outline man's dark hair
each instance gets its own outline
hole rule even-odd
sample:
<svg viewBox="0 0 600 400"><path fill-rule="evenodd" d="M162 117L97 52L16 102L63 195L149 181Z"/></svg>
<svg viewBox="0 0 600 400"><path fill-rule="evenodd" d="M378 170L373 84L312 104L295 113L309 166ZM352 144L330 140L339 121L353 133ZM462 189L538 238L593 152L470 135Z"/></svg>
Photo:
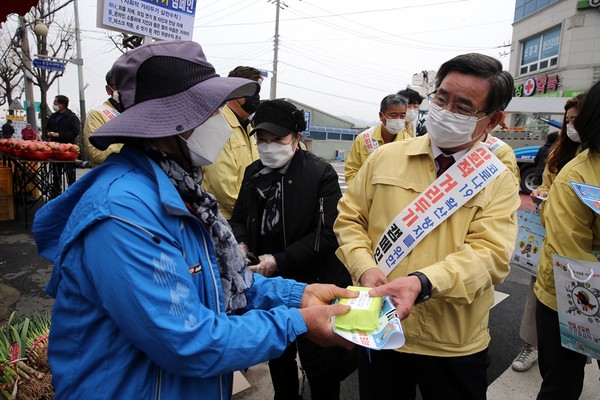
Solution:
<svg viewBox="0 0 600 400"><path fill-rule="evenodd" d="M491 88L486 99L486 113L504 110L513 97L514 89L514 80L510 73L502 70L502 66L501 62L489 56L478 53L470 53L459 55L444 63L439 69L436 76L436 88L437 90L448 73L456 71L463 74L477 76L489 80L491 84Z"/></svg>
<svg viewBox="0 0 600 400"><path fill-rule="evenodd" d="M114 86L114 79L113 79L111 70L109 70L106 75L105 77L106 85L110 87Z"/></svg>
<svg viewBox="0 0 600 400"><path fill-rule="evenodd" d="M392 106L397 104L404 105L406 106L408 103L406 98L397 94L390 94L383 98L380 104L380 112L384 113L386 111Z"/></svg>
<svg viewBox="0 0 600 400"><path fill-rule="evenodd" d="M65 108L67 108L69 103L69 98L63 95L58 95L54 97L57 103L65 106Z"/></svg>
<svg viewBox="0 0 600 400"><path fill-rule="evenodd" d="M418 104L420 105L424 99L418 92L410 88L405 89L397 92L397 94L402 96L406 98L408 102L408 104Z"/></svg>
<svg viewBox="0 0 600 400"><path fill-rule="evenodd" d="M578 114L574 122L574 126L581 138L581 146L583 150L589 149L590 153L600 154L600 113L597 111L600 110L600 82L597 82L587 91L585 97L582 101Z"/></svg>
<svg viewBox="0 0 600 400"><path fill-rule="evenodd" d="M553 143L557 140L558 136L558 132L555 131L548 134L547 139L547 143L553 144L551 143Z"/></svg>
<svg viewBox="0 0 600 400"><path fill-rule="evenodd" d="M237 77L249 79L257 82L263 79L260 70L253 67L247 66L238 66L228 73L228 77Z"/></svg>

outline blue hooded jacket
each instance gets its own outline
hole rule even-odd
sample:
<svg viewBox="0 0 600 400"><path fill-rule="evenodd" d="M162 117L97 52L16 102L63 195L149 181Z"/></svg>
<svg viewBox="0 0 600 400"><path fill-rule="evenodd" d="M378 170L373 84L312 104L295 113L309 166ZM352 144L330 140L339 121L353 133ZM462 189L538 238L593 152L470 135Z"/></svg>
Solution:
<svg viewBox="0 0 600 400"><path fill-rule="evenodd" d="M305 284L279 278L267 279L256 274L253 286L247 291L248 309L242 316L225 314L220 279L211 238L200 221L189 213L173 185L161 168L139 151L125 147L120 154L112 154L105 163L86 174L63 194L40 209L34 220L33 231L40 254L55 264L45 291L55 299L49 343L49 357L57 399L231 399L232 372L279 356L290 342L308 329L298 310Z"/></svg>

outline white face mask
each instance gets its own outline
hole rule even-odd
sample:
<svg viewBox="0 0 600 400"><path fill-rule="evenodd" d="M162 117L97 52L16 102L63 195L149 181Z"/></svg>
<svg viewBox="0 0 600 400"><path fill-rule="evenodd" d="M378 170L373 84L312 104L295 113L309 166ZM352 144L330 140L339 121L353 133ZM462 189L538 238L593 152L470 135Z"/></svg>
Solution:
<svg viewBox="0 0 600 400"><path fill-rule="evenodd" d="M268 143L262 142L257 145L260 159L265 166L275 169L282 167L293 157L295 151L292 146L293 145L293 141L288 144L282 144L274 142Z"/></svg>
<svg viewBox="0 0 600 400"><path fill-rule="evenodd" d="M581 141L579 134L572 124L568 124L567 126L566 133L569 139L570 139L575 142L580 143Z"/></svg>
<svg viewBox="0 0 600 400"><path fill-rule="evenodd" d="M393 135L397 135L405 126L405 120L403 119L388 119L384 117L386 120L385 127L388 132Z"/></svg>
<svg viewBox="0 0 600 400"><path fill-rule="evenodd" d="M467 120L458 119L450 112L442 109L438 110L432 107L428 113L425 124L432 143L441 148L452 148L460 146L470 142L474 140L473 136L474 130L477 124L478 120L474 117Z"/></svg>
<svg viewBox="0 0 600 400"><path fill-rule="evenodd" d="M418 110L412 109L408 109L405 117L406 121L411 122L415 120L418 116Z"/></svg>
<svg viewBox="0 0 600 400"><path fill-rule="evenodd" d="M54 112L58 112L59 110L59 106L58 106L54 104L53 105L52 107Z"/></svg>
<svg viewBox="0 0 600 400"><path fill-rule="evenodd" d="M214 163L224 147L232 132L231 128L221 113L212 116L201 125L194 129L191 135L187 140L179 136L187 145L190 156L191 165L195 167L205 166Z"/></svg>

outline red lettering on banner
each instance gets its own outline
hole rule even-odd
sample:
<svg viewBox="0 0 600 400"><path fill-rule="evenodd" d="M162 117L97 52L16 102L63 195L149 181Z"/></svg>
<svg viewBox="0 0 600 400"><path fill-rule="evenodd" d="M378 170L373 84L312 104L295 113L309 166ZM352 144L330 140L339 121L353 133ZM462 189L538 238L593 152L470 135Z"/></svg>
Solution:
<svg viewBox="0 0 600 400"><path fill-rule="evenodd" d="M440 182L440 186L442 186L443 190L447 193L452 190L456 185L457 187L457 183L452 176L446 173L445 175L446 179L444 181Z"/></svg>
<svg viewBox="0 0 600 400"><path fill-rule="evenodd" d="M466 177L468 176L475 171L473 167L469 162L468 159L464 159L458 163L458 168L461 172L462 177Z"/></svg>
<svg viewBox="0 0 600 400"><path fill-rule="evenodd" d="M422 196L421 196L417 199L416 204L416 208L415 206L416 211L420 212L421 213L425 213L430 207L430 205L428 201Z"/></svg>
<svg viewBox="0 0 600 400"><path fill-rule="evenodd" d="M409 208L408 211L407 215L405 215L402 219L407 225L409 227L419 218L415 215L415 211L414 210Z"/></svg>
<svg viewBox="0 0 600 400"><path fill-rule="evenodd" d="M478 148L474 150L484 159L487 160L491 159L491 154L481 147Z"/></svg>
<svg viewBox="0 0 600 400"><path fill-rule="evenodd" d="M476 167L479 167L485 162L481 156L475 152L469 154L468 157L467 157L471 163Z"/></svg>
<svg viewBox="0 0 600 400"><path fill-rule="evenodd" d="M431 201L435 204L436 203L443 197L443 194L441 190L438 186L435 185L429 189L425 192L425 196Z"/></svg>

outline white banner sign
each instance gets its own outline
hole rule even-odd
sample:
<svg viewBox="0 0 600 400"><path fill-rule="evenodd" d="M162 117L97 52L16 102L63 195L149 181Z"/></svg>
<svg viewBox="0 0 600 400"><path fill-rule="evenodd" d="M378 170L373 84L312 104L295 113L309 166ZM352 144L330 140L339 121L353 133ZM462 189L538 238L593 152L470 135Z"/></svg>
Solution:
<svg viewBox="0 0 600 400"><path fill-rule="evenodd" d="M487 148L482 146L472 149L440 176L406 208L398 214L388 226L379 241L374 253L374 259L378 266L387 276L410 251L429 233L484 188L507 167Z"/></svg>
<svg viewBox="0 0 600 400"><path fill-rule="evenodd" d="M192 40L195 13L196 9L196 0L98 0L97 26L104 29L115 30L142 36L148 36L162 40Z"/></svg>

